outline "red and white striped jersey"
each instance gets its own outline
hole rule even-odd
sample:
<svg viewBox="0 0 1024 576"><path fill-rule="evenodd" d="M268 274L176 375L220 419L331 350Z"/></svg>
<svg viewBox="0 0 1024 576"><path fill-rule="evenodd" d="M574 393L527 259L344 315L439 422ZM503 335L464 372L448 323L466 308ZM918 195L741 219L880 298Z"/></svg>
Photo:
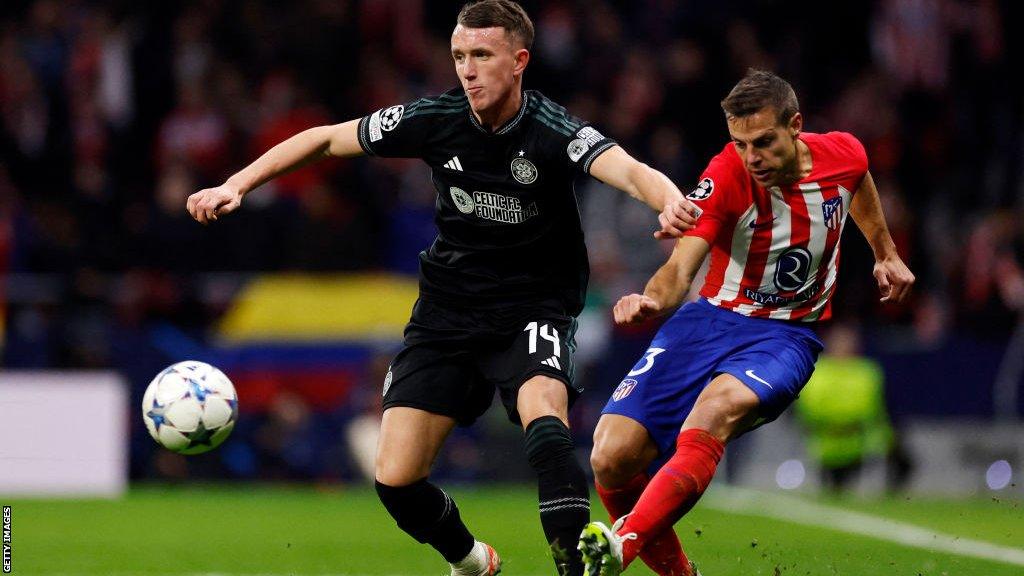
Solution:
<svg viewBox="0 0 1024 576"><path fill-rule="evenodd" d="M709 270L700 294L712 304L749 316L808 322L829 319L831 312L830 300L836 286L840 238L853 197L868 169L867 156L861 143L852 135L840 131L825 134L803 133L799 137L809 148L813 165L807 177L791 185L763 188L751 178L733 144L729 143L707 166L698 187L686 196L703 210L696 227L686 234L704 239L711 245Z"/></svg>

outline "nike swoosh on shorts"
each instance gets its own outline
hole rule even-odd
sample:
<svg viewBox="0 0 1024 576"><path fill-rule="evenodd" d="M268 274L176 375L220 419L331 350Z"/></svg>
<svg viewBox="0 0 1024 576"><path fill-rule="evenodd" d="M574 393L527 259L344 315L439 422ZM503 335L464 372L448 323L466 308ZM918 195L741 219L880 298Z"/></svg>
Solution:
<svg viewBox="0 0 1024 576"><path fill-rule="evenodd" d="M753 369L745 370L745 374L749 377L767 386L771 389L774 389L772 385L768 382L754 374Z"/></svg>

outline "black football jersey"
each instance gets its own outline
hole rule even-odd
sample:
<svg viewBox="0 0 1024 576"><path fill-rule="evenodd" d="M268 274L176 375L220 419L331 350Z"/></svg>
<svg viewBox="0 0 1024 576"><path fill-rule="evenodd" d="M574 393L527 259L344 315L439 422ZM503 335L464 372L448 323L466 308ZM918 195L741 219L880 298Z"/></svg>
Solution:
<svg viewBox="0 0 1024 576"><path fill-rule="evenodd" d="M435 218L439 233L432 245L420 255L420 289L422 297L476 306L510 306L543 301L557 301L568 314L577 315L581 309L590 271L574 188L574 178L581 172L587 173L596 157L616 144L588 124L568 114L564 108L535 91L524 91L521 108L513 118L492 132L479 124L461 87L441 95L381 109L361 119L358 133L360 144L367 154L385 157L421 158L432 168L432 183L437 194Z"/></svg>

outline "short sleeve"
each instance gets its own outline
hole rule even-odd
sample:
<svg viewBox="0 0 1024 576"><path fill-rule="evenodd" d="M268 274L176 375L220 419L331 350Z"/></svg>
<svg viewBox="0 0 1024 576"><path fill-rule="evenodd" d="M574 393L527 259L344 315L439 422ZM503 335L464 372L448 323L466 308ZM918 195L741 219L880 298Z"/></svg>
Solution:
<svg viewBox="0 0 1024 576"><path fill-rule="evenodd" d="M381 109L361 118L358 128L358 137L361 148L369 155L385 157L414 158L421 157L431 127L430 116L409 113L420 105L420 101L395 105Z"/></svg>
<svg viewBox="0 0 1024 576"><path fill-rule="evenodd" d="M614 140L606 137L588 122L582 120L569 113L565 108L536 92L530 91L530 113L535 121L548 128L551 132L550 139L545 139L551 142L550 153L554 161L565 162L570 169L588 174L593 161L600 155L617 144Z"/></svg>
<svg viewBox="0 0 1024 576"><path fill-rule="evenodd" d="M592 163L599 155L617 145L616 141L603 135L600 131L588 124L582 123L566 138L564 148L566 160L570 167L588 174Z"/></svg>
<svg viewBox="0 0 1024 576"><path fill-rule="evenodd" d="M740 181L735 170L744 170L735 160L735 151L730 149L733 144L729 144L726 149L712 160L702 174L696 187L685 196L701 210L696 226L684 234L688 236L694 236L702 238L710 244L713 244L726 222L736 215L730 213L729 196L738 197Z"/></svg>
<svg viewBox="0 0 1024 576"><path fill-rule="evenodd" d="M868 157L864 146L854 135L844 132L836 132L839 141L849 156L852 163L856 171L860 172L860 178L868 171L869 165Z"/></svg>

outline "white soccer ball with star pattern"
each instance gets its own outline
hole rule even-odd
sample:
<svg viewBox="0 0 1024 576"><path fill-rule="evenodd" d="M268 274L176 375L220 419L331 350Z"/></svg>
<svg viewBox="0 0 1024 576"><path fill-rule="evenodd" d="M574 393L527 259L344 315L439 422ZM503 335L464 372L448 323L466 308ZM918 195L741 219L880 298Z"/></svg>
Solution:
<svg viewBox="0 0 1024 576"><path fill-rule="evenodd" d="M143 419L150 434L159 444L172 451L188 455L200 454L216 448L229 436L237 419L237 395L233 384L219 369L206 363L195 361L183 361L170 366L158 374L150 383L143 397L142 408Z"/></svg>

